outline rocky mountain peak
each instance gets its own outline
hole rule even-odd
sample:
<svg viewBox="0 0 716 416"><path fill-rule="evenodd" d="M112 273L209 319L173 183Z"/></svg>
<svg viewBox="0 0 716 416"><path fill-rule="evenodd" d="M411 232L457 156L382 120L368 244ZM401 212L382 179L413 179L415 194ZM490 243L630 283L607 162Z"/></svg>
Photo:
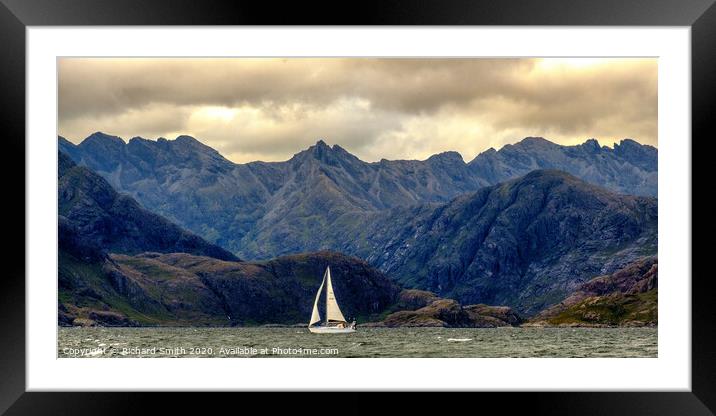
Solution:
<svg viewBox="0 0 716 416"><path fill-rule="evenodd" d="M152 141L138 136L134 136L136 137L132 137L128 142L128 144L137 143L144 143ZM158 139L157 141L159 141Z"/></svg>
<svg viewBox="0 0 716 416"><path fill-rule="evenodd" d="M598 151L602 148L601 147L596 139L592 138L590 138L582 144L583 147L589 150L594 151Z"/></svg>
<svg viewBox="0 0 716 416"><path fill-rule="evenodd" d="M195 138L191 136L185 135L179 135L175 140L176 143L179 144L191 145L195 145L206 146L199 141Z"/></svg>
<svg viewBox="0 0 716 416"><path fill-rule="evenodd" d="M622 159L627 161L631 164L645 170L646 171L656 173L658 162L658 151L655 147L647 145L642 145L631 139L626 138L617 143L614 144L613 153Z"/></svg>
<svg viewBox="0 0 716 416"><path fill-rule="evenodd" d="M358 159L356 157L344 149L337 145L329 146L323 139L319 139L315 144L300 152L294 155L292 160L301 161L316 160L333 164L341 159L352 158Z"/></svg>
<svg viewBox="0 0 716 416"><path fill-rule="evenodd" d="M614 150L621 153L628 152L648 153L652 153L655 155L657 151L655 147L648 145L643 145L630 138L624 138L618 143L614 143Z"/></svg>
<svg viewBox="0 0 716 416"><path fill-rule="evenodd" d="M624 138L617 144L618 143L613 144L616 146L635 147L641 147L642 145L630 138Z"/></svg>
<svg viewBox="0 0 716 416"><path fill-rule="evenodd" d="M433 155L428 158L428 161L436 162L459 163L465 163L460 153L453 151L446 151Z"/></svg>
<svg viewBox="0 0 716 416"><path fill-rule="evenodd" d="M320 139L316 142L316 144L308 148L314 155L319 156L327 154L332 152L333 149L324 141L324 140Z"/></svg>
<svg viewBox="0 0 716 416"><path fill-rule="evenodd" d="M528 137L517 143L506 145L498 150L487 150L476 156L468 165L475 175L485 179L490 183L496 183L511 179L537 169L558 169L618 192L635 195L657 196L657 179L656 175L658 152L656 148L628 139L623 140L621 145L615 144L614 150L601 146L597 140L592 138L579 145L559 145L539 137Z"/></svg>
<svg viewBox="0 0 716 416"><path fill-rule="evenodd" d="M107 134L99 131L90 135L82 141L80 145L85 147L92 146L113 147L124 146L125 142L120 137Z"/></svg>
<svg viewBox="0 0 716 416"><path fill-rule="evenodd" d="M529 136L522 139L519 143L537 145L554 145L556 144L542 137L536 136Z"/></svg>
<svg viewBox="0 0 716 416"><path fill-rule="evenodd" d="M599 195L607 191L606 190L583 181L566 172L554 169L539 169L530 172L522 177L512 180L512 183L524 185L534 185L544 189L548 189L562 185L569 186L571 194L578 193L589 193L595 195Z"/></svg>

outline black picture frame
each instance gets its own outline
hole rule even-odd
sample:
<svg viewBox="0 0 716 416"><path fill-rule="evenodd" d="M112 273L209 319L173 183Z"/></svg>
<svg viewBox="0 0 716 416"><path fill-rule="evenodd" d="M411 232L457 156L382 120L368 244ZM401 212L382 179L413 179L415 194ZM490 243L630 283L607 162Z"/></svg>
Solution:
<svg viewBox="0 0 716 416"><path fill-rule="evenodd" d="M205 415L212 406L226 402L248 409L245 396L215 395L209 398L192 394L107 393L26 393L25 356L25 261L25 223L25 183L18 179L25 170L25 129L25 30L27 26L120 25L427 25L512 25L691 26L692 80L692 221L699 220L692 232L692 388L690 392L667 392L481 393L460 398L457 402L471 403L474 409L498 406L500 413L524 412L553 414L612 415L712 414L716 409L716 344L714 340L716 310L713 306L714 280L706 267L706 257L713 248L714 223L706 199L711 188L706 160L712 154L707 147L715 136L710 135L716 101L716 7L713 0L580 0L414 1L386 0L378 2L233 2L173 0L0 0L0 121L3 149L2 160L5 222L4 271L0 290L0 414L66 414L70 415L143 413L152 402L160 402L163 414L200 408ZM436 401L426 395L377 401L360 397L336 398L348 400L351 414L399 409L403 413L417 409L450 409L457 401L443 399ZM316 394L288 400L258 399L263 409L296 401L310 403Z"/></svg>

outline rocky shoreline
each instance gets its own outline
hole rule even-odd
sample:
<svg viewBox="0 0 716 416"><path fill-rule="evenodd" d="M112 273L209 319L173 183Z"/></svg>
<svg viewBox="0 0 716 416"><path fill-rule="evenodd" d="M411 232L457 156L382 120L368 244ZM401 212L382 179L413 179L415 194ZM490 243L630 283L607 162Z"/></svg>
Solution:
<svg viewBox="0 0 716 416"><path fill-rule="evenodd" d="M401 310L390 314L381 321L360 324L364 327L380 327L387 328L410 327L434 327L457 328L491 328L511 326L518 326L524 320L510 308L505 306L492 306L480 304L463 306L454 300L438 298L424 306L413 310Z"/></svg>
<svg viewBox="0 0 716 416"><path fill-rule="evenodd" d="M417 289L404 289L399 291L388 306L383 308L381 314L363 318L369 322L358 322L359 327L370 328L404 328L408 327L477 328L517 327L528 328L592 328L657 327L658 263L656 256L641 258L612 274L596 277L579 286L572 294L562 301L527 319L521 316L509 307L480 304L462 305L454 299L442 298L431 292ZM61 302L58 308L58 326L107 327L165 326L286 328L305 328L308 323L262 323L234 322L228 325L222 319L197 321L185 320L181 321L143 322L132 319L117 311L83 307ZM335 253L318 253L301 261L314 260L329 256L334 264L338 261ZM190 257L195 261L202 258ZM92 289L84 286L83 291ZM293 257L292 265L297 261ZM114 260L121 260L115 255Z"/></svg>
<svg viewBox="0 0 716 416"><path fill-rule="evenodd" d="M533 328L537 329L564 328L600 328L604 329L625 328L658 328L658 324L634 321L619 325L613 325L589 323L566 323L553 325L545 322L527 322L517 325L467 325L463 326L447 325L441 322L435 322L416 325L409 323L402 325L387 325L382 321L359 323L357 328L376 328L387 329L410 328L472 328L476 329L495 328ZM85 318L75 318L71 324L60 322L58 326L67 328L78 327L127 328L202 328L262 328L266 329L277 328L307 328L308 323L284 324L240 325L233 326L221 325L167 325L156 326L142 325L130 320L124 320L118 325L117 321L105 320L96 320Z"/></svg>

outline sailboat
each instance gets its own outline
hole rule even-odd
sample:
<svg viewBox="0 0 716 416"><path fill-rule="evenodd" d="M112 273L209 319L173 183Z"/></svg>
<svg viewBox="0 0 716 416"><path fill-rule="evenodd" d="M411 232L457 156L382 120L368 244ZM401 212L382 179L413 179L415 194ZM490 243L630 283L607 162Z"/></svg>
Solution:
<svg viewBox="0 0 716 416"><path fill-rule="evenodd" d="M331 278L330 266L328 266L324 274L323 279L316 295L310 322L308 328L311 333L350 333L355 332L355 322L348 324L339 307L334 293ZM320 297L322 293L325 284L326 288L326 318L322 325L315 325L321 322L318 306Z"/></svg>

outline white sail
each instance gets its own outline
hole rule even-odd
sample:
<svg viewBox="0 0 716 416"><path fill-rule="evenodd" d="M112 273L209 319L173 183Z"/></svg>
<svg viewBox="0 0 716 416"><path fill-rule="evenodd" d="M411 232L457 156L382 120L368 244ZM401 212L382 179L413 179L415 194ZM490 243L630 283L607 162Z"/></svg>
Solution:
<svg viewBox="0 0 716 416"><path fill-rule="evenodd" d="M322 282L317 292L317 294L314 303L311 319L309 325L309 327L318 322L321 320L318 308L318 303L324 284L326 280L326 273L324 273L323 281Z"/></svg>
<svg viewBox="0 0 716 416"><path fill-rule="evenodd" d="M347 322L341 311L336 300L332 286L330 269L331 268L327 267L326 275L327 289L326 310L327 320L332 321Z"/></svg>

